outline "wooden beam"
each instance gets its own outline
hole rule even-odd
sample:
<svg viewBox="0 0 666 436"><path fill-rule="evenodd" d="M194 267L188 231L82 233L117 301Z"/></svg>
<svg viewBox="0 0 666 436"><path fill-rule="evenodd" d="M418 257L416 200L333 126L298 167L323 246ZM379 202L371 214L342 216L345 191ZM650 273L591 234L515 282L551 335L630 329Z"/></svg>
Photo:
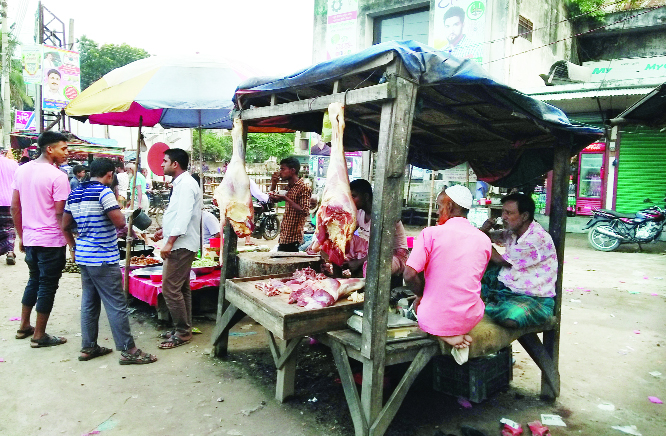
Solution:
<svg viewBox="0 0 666 436"><path fill-rule="evenodd" d="M556 297L554 315L557 319L557 324L553 330L544 332L543 337L543 343L546 351L552 360L555 372L559 372L559 349L561 314L562 287L565 241L568 198L568 192L571 152L574 140L573 133L567 139L555 144L554 153L554 161L551 206L549 224L549 232L552 238L557 252L558 264L556 287ZM559 378L555 389L551 389L547 382L546 374L542 371L542 378L541 395L545 397L557 397L559 393Z"/></svg>
<svg viewBox="0 0 666 436"><path fill-rule="evenodd" d="M530 333L520 337L518 340L523 347L541 370L544 379L556 397L559 396L560 388L560 379L559 372L554 362L536 333Z"/></svg>
<svg viewBox="0 0 666 436"><path fill-rule="evenodd" d="M373 189L372 225L370 235L362 333L361 355L372 361L364 364L363 371L362 406L367 422L373 422L381 410L383 399L383 383L386 347L386 334L390 291L393 235L395 230L395 224L400 218L405 168L412 127L412 122L418 86L404 78L403 64L397 60L387 71L387 75L396 77L396 100L384 103L382 107L377 157L376 172Z"/></svg>
<svg viewBox="0 0 666 436"><path fill-rule="evenodd" d="M269 347L271 351L277 371L276 384L276 400L283 402L294 394L295 388L296 355L295 351L302 338L300 337L291 339L286 341L281 339L276 339L272 331L266 330L269 342Z"/></svg>
<svg viewBox="0 0 666 436"><path fill-rule="evenodd" d="M346 349L342 344L335 339L331 339L330 344L333 355L340 377L343 388L354 426L356 436L367 436L367 423L361 404L352 371L349 362L349 358L347 354Z"/></svg>
<svg viewBox="0 0 666 436"><path fill-rule="evenodd" d="M296 101L288 103L276 104L275 106L259 107L243 110L239 114L240 118L246 121L256 120L279 116L292 115L316 111L325 111L331 103L335 102L344 103L349 106L363 103L371 101L382 102L395 99L395 77L387 82L350 91L346 93L340 93L311 98L306 100Z"/></svg>
<svg viewBox="0 0 666 436"><path fill-rule="evenodd" d="M404 375L374 423L370 426L369 436L383 436L400 407L409 389L417 377L432 357L440 352L439 348L429 347L420 350L410 365L407 371Z"/></svg>
<svg viewBox="0 0 666 436"><path fill-rule="evenodd" d="M235 322L233 322L238 312L238 308L233 305L227 305L226 309L223 315L218 319L211 335L212 345L216 346L221 343L227 340L228 331L238 320Z"/></svg>

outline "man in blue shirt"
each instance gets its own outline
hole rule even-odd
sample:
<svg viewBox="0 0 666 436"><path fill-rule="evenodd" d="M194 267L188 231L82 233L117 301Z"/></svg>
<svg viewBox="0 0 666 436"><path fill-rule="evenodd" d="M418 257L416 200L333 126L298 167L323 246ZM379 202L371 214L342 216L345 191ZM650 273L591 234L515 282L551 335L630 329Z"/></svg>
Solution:
<svg viewBox="0 0 666 436"><path fill-rule="evenodd" d="M90 166L90 181L81 183L68 197L62 222L63 232L71 236L72 225L76 223L78 234L76 241L75 260L80 267L82 280L81 322L82 334L82 347L79 360L85 361L113 352L108 348L97 345L100 310L103 301L117 350L121 351L120 365L153 363L157 358L138 349L131 334L126 300L122 288L122 275L119 266L119 254L116 231L126 226L125 219L113 193L109 187L112 183L115 168L113 162L107 159L97 159Z"/></svg>

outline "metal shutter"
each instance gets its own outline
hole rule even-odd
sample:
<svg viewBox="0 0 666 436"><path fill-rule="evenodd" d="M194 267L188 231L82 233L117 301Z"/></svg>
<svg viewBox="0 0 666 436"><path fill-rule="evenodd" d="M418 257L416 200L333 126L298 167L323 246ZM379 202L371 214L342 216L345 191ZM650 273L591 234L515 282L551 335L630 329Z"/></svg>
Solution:
<svg viewBox="0 0 666 436"><path fill-rule="evenodd" d="M637 127L631 126L621 131L617 174L616 211L623 213L631 213L641 210L648 206L643 200L649 198L658 205L663 206L663 199L666 194L666 134L646 127Z"/></svg>

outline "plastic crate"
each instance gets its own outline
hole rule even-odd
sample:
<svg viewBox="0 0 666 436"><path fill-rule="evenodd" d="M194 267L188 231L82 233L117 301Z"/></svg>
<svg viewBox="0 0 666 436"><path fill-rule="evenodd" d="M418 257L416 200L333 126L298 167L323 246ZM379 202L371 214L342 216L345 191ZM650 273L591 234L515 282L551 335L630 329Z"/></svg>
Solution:
<svg viewBox="0 0 666 436"><path fill-rule="evenodd" d="M458 365L451 356L437 356L433 358L433 390L455 396L462 396L472 402L479 403L496 393L507 389L512 379L512 350L509 346L490 356L471 359L463 365Z"/></svg>

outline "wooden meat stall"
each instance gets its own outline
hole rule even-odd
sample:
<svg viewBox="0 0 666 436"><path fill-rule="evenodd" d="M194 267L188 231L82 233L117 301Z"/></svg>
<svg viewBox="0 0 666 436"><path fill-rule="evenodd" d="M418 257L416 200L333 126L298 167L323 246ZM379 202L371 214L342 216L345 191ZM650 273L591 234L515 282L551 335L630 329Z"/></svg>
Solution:
<svg viewBox="0 0 666 436"><path fill-rule="evenodd" d="M474 62L458 60L446 54L410 41L378 44L359 53L324 62L287 77L272 80L254 79L245 86L241 84L236 94L236 115L248 126L275 127L306 131L321 131L323 113L333 101L345 105L344 151L369 150L375 153L376 167L373 179L372 225L367 268L362 334L344 328L329 332L325 340L332 348L357 435L383 435L387 429L415 378L433 356L440 353L438 341L428 338L387 344L387 320L389 304L393 231L400 216L405 169L407 164L440 171L468 161L479 178L497 186L514 187L553 171L553 197L549 230L557 249L558 263L556 309L552 322L537 329L510 331L492 324L488 347L475 353L481 354L496 345L518 339L542 371L541 391L543 396L557 397L560 389L558 365L563 260L570 158L601 136L602 131L589 127L572 125L561 111L494 81ZM219 354L226 353L227 334L231 319L239 313L226 308L235 305L238 282L223 279L232 277L236 239L228 227L225 231L224 268L220 288L217 326L213 339ZM383 381L385 366L410 361L410 367L387 401L383 401ZM349 366L349 357L363 363L362 387L360 397ZM271 343L277 365L296 345L288 341L278 347ZM262 304L248 301L248 313L264 317ZM543 343L537 334L543 332Z"/></svg>

